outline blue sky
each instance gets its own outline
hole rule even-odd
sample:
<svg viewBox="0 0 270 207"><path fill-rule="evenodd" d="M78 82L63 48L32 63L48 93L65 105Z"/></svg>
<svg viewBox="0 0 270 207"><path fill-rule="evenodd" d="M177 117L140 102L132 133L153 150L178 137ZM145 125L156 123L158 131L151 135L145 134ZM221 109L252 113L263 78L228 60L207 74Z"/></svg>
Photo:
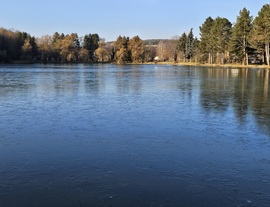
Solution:
<svg viewBox="0 0 270 207"><path fill-rule="evenodd" d="M91 33L97 33L108 41L115 40L119 35L132 37L138 34L142 39L163 38L171 38L176 35L180 35L184 32L189 32L190 28L193 28L195 35L199 37L199 28L208 16L215 18L218 16L227 18L233 23L239 13L245 6L251 13L255 17L264 4L270 3L270 0L225 0L221 1L217 0L140 0L133 1L117 0L108 1L96 0L48 0L44 1L32 0L1 0L0 27L27 32L34 36L39 37L47 34L51 35L55 32L69 34L67 33L77 32L79 36Z"/></svg>

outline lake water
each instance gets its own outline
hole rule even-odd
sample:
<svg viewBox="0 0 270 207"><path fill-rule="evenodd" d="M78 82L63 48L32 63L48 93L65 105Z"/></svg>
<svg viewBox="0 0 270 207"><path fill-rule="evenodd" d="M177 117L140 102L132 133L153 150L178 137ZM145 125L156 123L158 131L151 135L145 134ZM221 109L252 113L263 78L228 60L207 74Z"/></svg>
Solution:
<svg viewBox="0 0 270 207"><path fill-rule="evenodd" d="M0 65L0 207L169 207L218 207L270 207L270 94L269 71L254 69L233 69L148 65L129 65L125 66L106 65Z"/></svg>

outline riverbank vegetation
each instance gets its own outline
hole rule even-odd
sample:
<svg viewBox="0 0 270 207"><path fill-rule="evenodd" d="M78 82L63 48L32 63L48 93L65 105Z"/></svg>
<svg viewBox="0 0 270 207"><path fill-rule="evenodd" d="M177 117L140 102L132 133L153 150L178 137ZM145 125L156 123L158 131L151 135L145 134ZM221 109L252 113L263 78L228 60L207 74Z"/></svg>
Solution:
<svg viewBox="0 0 270 207"><path fill-rule="evenodd" d="M161 62L207 64L214 65L235 64L246 65L253 64L270 66L270 4L265 4L254 19L245 7L241 10L234 23L231 23L227 18L221 17L207 17L200 27L200 37L195 37L192 29L186 33L168 40L143 40L138 36L130 38L125 36L119 36L114 42L107 42L97 34L88 34L83 37L79 37L77 33L66 34L55 32L52 36L48 35L40 37L35 37L25 32L16 31L0 28L0 62L13 62L74 63L83 62L87 63L108 62L114 62L119 64L132 63Z"/></svg>

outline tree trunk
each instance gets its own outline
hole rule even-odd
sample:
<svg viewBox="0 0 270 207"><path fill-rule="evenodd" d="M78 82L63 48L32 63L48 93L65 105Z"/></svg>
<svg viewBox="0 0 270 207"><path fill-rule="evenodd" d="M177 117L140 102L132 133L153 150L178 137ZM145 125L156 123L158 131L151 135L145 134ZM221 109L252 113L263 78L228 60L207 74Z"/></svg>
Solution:
<svg viewBox="0 0 270 207"><path fill-rule="evenodd" d="M246 54L246 65L249 65L249 59L247 51Z"/></svg>
<svg viewBox="0 0 270 207"><path fill-rule="evenodd" d="M270 53L269 48L269 43L268 41L265 45L265 49L266 61L267 65L270 65L269 60L269 51Z"/></svg>
<svg viewBox="0 0 270 207"><path fill-rule="evenodd" d="M224 65L224 53L221 53L221 64Z"/></svg>
<svg viewBox="0 0 270 207"><path fill-rule="evenodd" d="M245 52L242 60L242 65L246 65L246 55Z"/></svg>
<svg viewBox="0 0 270 207"><path fill-rule="evenodd" d="M243 43L243 47L244 45L243 49L243 53L244 55L242 64L244 65L248 65L247 58L246 45L247 45L246 42L246 37L244 34Z"/></svg>
<svg viewBox="0 0 270 207"><path fill-rule="evenodd" d="M246 65L246 52L244 47L243 53L244 55L242 61L242 65Z"/></svg>
<svg viewBox="0 0 270 207"><path fill-rule="evenodd" d="M221 58L219 52L216 53L216 58L215 63L217 64L221 64Z"/></svg>

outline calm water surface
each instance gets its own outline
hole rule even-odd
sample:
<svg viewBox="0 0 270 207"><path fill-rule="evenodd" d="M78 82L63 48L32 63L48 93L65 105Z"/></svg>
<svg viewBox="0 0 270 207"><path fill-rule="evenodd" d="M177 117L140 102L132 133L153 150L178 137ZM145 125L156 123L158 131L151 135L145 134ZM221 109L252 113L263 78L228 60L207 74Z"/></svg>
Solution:
<svg viewBox="0 0 270 207"><path fill-rule="evenodd" d="M180 207L210 207L266 207L270 206L270 94L269 71L250 69L220 69L150 65L130 66L100 65L1 65L0 70L0 207L7 207Z"/></svg>

